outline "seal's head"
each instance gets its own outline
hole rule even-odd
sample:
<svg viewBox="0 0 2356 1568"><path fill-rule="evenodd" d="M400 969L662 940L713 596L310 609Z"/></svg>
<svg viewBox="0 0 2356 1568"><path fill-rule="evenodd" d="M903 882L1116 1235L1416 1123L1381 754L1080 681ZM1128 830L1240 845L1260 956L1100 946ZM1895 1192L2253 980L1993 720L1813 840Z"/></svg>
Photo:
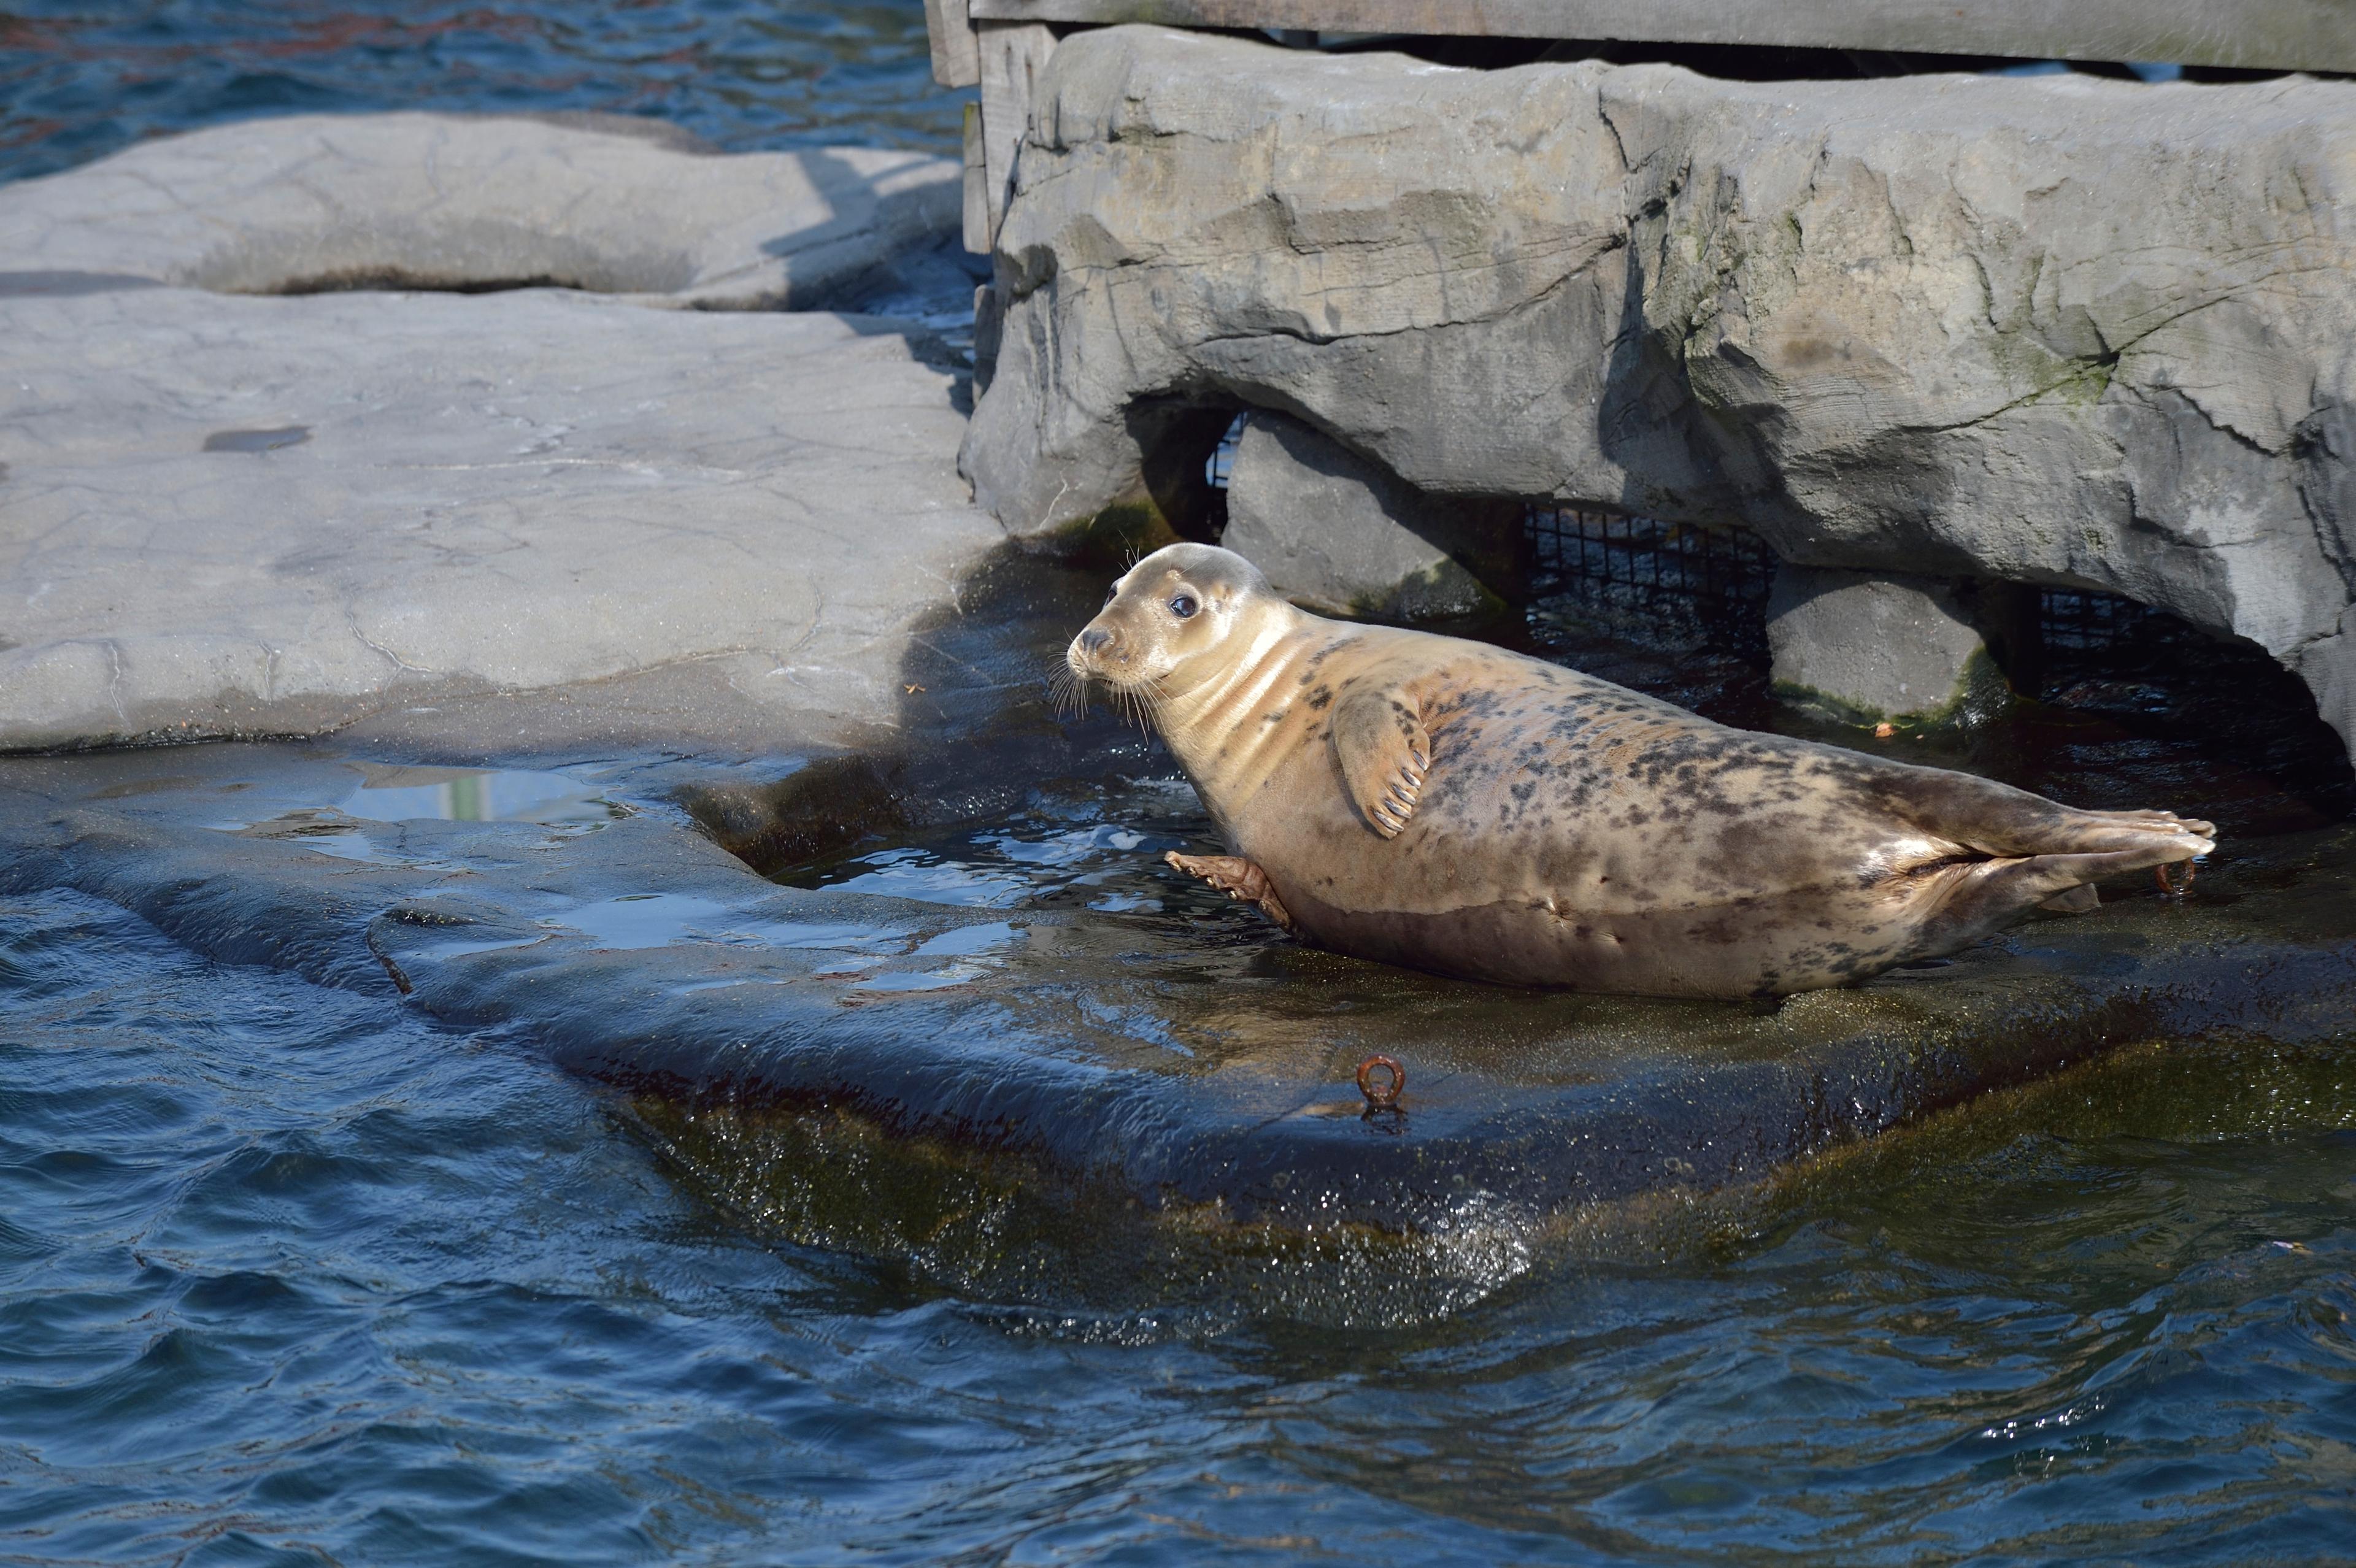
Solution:
<svg viewBox="0 0 2356 1568"><path fill-rule="evenodd" d="M1068 645L1066 657L1070 673L1083 680L1102 679L1123 694L1167 695L1186 687L1251 643L1268 614L1290 613L1290 606L1274 592L1264 575L1243 556L1214 546L1184 542L1163 548L1142 559L1113 583L1103 609Z"/></svg>

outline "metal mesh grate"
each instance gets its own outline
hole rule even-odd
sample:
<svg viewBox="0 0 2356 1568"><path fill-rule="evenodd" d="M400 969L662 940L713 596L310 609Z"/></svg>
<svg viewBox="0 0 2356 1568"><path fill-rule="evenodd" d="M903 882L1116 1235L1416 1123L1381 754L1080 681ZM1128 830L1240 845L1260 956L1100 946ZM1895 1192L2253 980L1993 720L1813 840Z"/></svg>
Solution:
<svg viewBox="0 0 2356 1568"><path fill-rule="evenodd" d="M2039 622L2041 640L2048 650L2096 654L2133 643L2156 645L2198 640L2201 635L2177 617L2124 596L2085 590L2047 589L2040 592Z"/></svg>
<svg viewBox="0 0 2356 1568"><path fill-rule="evenodd" d="M1526 516L1535 598L1565 601L1638 633L1667 632L1762 665L1766 662L1765 607L1777 558L1764 542L1744 531L1595 513L1572 508L1533 506Z"/></svg>
<svg viewBox="0 0 2356 1568"><path fill-rule="evenodd" d="M1653 627L1695 635L1727 652L1765 662L1764 612L1778 559L1766 542L1745 531L1535 505L1526 513L1534 598L1565 600L1635 629ZM2045 649L2069 653L2101 653L2129 646L2153 648L2205 641L2196 630L2171 614L2120 595L2085 590L2045 589L2040 592L2039 631Z"/></svg>

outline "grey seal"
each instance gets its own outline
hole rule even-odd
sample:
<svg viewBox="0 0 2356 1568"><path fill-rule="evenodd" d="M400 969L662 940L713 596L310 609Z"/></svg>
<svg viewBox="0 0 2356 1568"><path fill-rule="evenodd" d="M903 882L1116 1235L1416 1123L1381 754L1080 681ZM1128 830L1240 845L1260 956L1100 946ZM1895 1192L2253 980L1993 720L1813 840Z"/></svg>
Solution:
<svg viewBox="0 0 2356 1568"><path fill-rule="evenodd" d="M1143 706L1227 841L1230 856L1170 857L1173 864L1252 901L1306 940L1344 954L1490 982L1674 997L1759 997L1854 983L1897 965L1954 952L2002 928L2033 907L2091 908L2097 879L2197 859L2215 848L2212 826L2163 810L2084 811L1980 777L1721 725L1612 683L1491 645L1416 631L1329 621L1290 605L1244 557L1209 545L1178 544L1153 552L1128 571L1066 655L1073 677L1103 681Z"/></svg>

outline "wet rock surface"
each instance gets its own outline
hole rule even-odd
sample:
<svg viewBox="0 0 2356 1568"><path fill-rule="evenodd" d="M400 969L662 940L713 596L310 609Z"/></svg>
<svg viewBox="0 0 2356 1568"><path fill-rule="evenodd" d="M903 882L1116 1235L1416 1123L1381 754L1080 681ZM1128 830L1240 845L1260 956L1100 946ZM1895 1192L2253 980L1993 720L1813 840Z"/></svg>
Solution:
<svg viewBox="0 0 2356 1568"><path fill-rule="evenodd" d="M852 147L724 155L662 123L612 115L489 116L416 113L273 117L148 142L69 173L0 187L0 272L27 274L117 274L217 292L271 294L357 288L406 288L477 292L535 285L565 287L703 308L824 309L876 286L894 265L948 240L958 224L961 175L956 163L913 154Z"/></svg>
<svg viewBox="0 0 2356 1568"><path fill-rule="evenodd" d="M1152 865L1153 844L1204 832L1186 808L1109 802L1108 841L1079 903L1013 885L976 902L764 881L662 804L660 769L619 770L600 791L617 820L372 821L351 811L366 774L334 756L217 748L6 764L7 887L67 887L118 903L220 962L266 964L465 1026L509 1025L575 1071L673 1101L833 1113L975 1159L1010 1158L1048 1189L1123 1197L1168 1220L1436 1232L1477 1225L1532 1235L1582 1204L1758 1180L1794 1158L2141 1040L2227 1031L2298 1043L2336 1038L2356 1001L2356 947L2341 912L2356 842L2345 830L2281 841L2210 873L2190 905L2126 889L2098 915L2041 922L1948 963L1757 1010L1509 991L1443 981L1301 949ZM1352 1071L1375 1051L1408 1065L1402 1113L1365 1116Z"/></svg>
<svg viewBox="0 0 2356 1568"><path fill-rule="evenodd" d="M1141 473L1198 405L1281 409L1432 494L1543 496L1674 519L1746 523L1799 564L2100 587L2257 644L2300 675L2343 740L2356 738L2356 579L2348 536L2350 255L2333 223L2356 134L2356 87L2301 80L2226 86L1957 76L1835 82L1723 82L1665 66L1547 65L1482 73L1389 56L1306 57L1234 39L1116 27L1067 39L1044 78L997 258L1006 309L1001 350L962 456L981 501L1017 530L1053 528L1139 488Z"/></svg>

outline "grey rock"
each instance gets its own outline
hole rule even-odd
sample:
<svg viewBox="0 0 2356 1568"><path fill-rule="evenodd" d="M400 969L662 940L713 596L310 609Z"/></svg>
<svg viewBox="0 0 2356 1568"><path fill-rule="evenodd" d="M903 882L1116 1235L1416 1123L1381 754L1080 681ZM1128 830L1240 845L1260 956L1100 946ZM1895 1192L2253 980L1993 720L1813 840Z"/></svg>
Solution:
<svg viewBox="0 0 2356 1568"><path fill-rule="evenodd" d="M403 113L260 119L139 144L85 167L0 187L0 273L129 274L178 286L251 294L356 287L478 290L535 282L707 308L815 308L873 289L896 257L952 242L960 219L961 167L950 160L860 147L715 156L667 128L618 116L532 117Z"/></svg>
<svg viewBox="0 0 2356 1568"><path fill-rule="evenodd" d="M2228 86L1951 75L1849 82L1725 82L1665 66L1547 65L1478 73L1379 54L1309 58L1238 40L1130 27L1066 39L1043 79L995 259L1006 309L995 370L960 460L981 502L1020 532L1058 528L1137 493L1144 459L1196 406L1285 408L1429 494L1532 496L1687 521L1746 523L1799 564L2110 590L2262 645L2307 679L2327 720L2356 741L2356 511L2348 468L2356 411L2356 261L2337 217L2356 196L2356 85L2298 80Z"/></svg>
<svg viewBox="0 0 2356 1568"><path fill-rule="evenodd" d="M355 293L258 300L152 287L0 300L0 747L23 749L161 738L314 733L364 723L380 731L552 744L580 737L718 738L766 747L843 742L888 731L901 706L896 675L914 626L955 602L954 580L1003 538L955 475L957 381L890 322L831 315L657 311L556 290L484 295Z"/></svg>
<svg viewBox="0 0 2356 1568"><path fill-rule="evenodd" d="M1950 585L1932 580L1786 566L1778 571L1766 611L1775 694L1851 723L1932 724L1976 716L2007 695L2005 682L1979 630Z"/></svg>
<svg viewBox="0 0 2356 1568"><path fill-rule="evenodd" d="M1425 496L1387 472L1301 423L1280 415L1254 413L1246 421L1229 475L1227 527L1221 542L1258 564L1280 592L1306 607L1330 613L1408 621L1470 616L1493 610L1500 602L1451 552L1493 548L1497 529L1483 529L1461 501Z"/></svg>

